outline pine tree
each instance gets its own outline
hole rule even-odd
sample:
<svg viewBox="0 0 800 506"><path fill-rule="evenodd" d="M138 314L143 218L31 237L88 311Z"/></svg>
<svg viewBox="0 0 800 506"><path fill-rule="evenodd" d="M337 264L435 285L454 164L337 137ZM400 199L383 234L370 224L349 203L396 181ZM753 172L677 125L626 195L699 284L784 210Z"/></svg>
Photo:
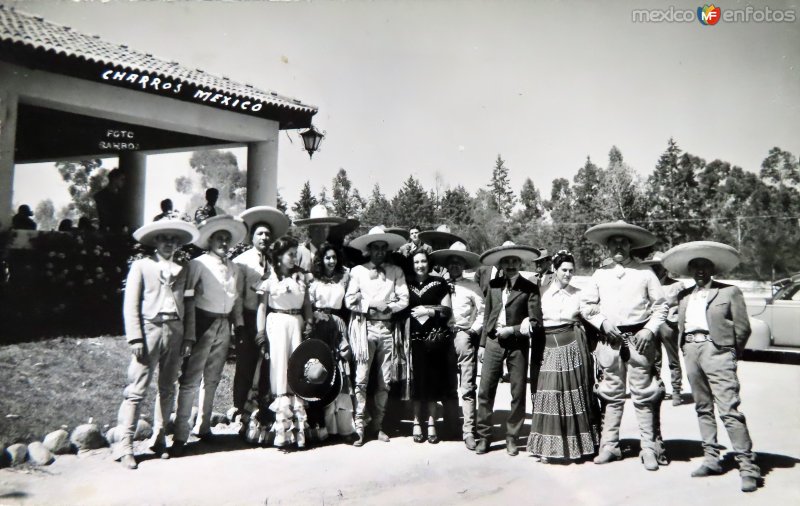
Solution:
<svg viewBox="0 0 800 506"><path fill-rule="evenodd" d="M305 219L309 217L311 208L317 204L317 200L311 191L310 182L306 181L303 186L298 201L292 206L292 210L295 219Z"/></svg>
<svg viewBox="0 0 800 506"><path fill-rule="evenodd" d="M407 227L416 224L425 227L432 225L434 218L434 212L433 205L428 194L421 185L419 181L410 175L401 188L392 200L393 215L398 225Z"/></svg>
<svg viewBox="0 0 800 506"><path fill-rule="evenodd" d="M375 183L372 192L361 219L363 226L368 229L374 226L380 225L391 226L396 224L392 214L392 205L381 191L379 184Z"/></svg>
<svg viewBox="0 0 800 506"><path fill-rule="evenodd" d="M528 177L524 182L520 194L520 200L523 207L520 214L521 218L526 221L535 220L541 218L543 212L543 208L539 190L536 188L532 180Z"/></svg>
<svg viewBox="0 0 800 506"><path fill-rule="evenodd" d="M471 210L472 206L472 196L461 184L452 189L445 190L440 202L440 220L448 224L457 226L464 225L470 225L472 222Z"/></svg>
<svg viewBox="0 0 800 506"><path fill-rule="evenodd" d="M500 214L505 218L509 218L515 203L515 197L508 178L509 169L505 165L504 159L498 154L489 187L494 205Z"/></svg>
<svg viewBox="0 0 800 506"><path fill-rule="evenodd" d="M332 183L332 201L333 213L337 216L358 218L363 211L365 204L357 189L354 189L345 169L340 168Z"/></svg>

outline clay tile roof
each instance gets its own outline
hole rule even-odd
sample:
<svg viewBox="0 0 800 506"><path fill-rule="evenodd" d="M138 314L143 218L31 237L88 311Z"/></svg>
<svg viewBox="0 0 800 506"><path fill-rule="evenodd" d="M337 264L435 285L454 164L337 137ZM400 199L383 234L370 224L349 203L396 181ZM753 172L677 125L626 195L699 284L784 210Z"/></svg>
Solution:
<svg viewBox="0 0 800 506"><path fill-rule="evenodd" d="M220 77L198 69L191 69L175 62L158 58L149 54L131 49L126 45L106 41L95 35L81 33L68 27L47 21L40 16L34 16L0 4L0 41L23 45L36 51L45 52L68 58L75 58L102 64L119 66L146 73L159 74L171 79L192 84L224 94L262 101L267 105L279 108L287 108L297 112L313 114L319 109L311 105L307 105L296 99L283 96L271 91L263 91L248 84L238 83L225 77Z"/></svg>

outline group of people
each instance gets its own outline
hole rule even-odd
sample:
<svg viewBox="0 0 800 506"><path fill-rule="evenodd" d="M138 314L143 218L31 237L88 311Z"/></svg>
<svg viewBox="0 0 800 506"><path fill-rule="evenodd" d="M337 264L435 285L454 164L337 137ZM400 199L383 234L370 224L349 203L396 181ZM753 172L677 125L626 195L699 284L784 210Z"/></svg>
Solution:
<svg viewBox="0 0 800 506"><path fill-rule="evenodd" d="M714 281L712 275L737 266L737 250L717 242L696 242L679 245L645 263L635 259L630 251L654 246L657 238L647 230L624 222L603 223L586 230L587 238L608 250L611 262L597 270L582 289L571 284L577 260L565 249L550 255L540 248L507 242L480 255L469 251L464 240L443 228L428 232L412 226L407 240L400 230L377 226L343 246L343 237L357 228L359 222L329 215L324 206L314 207L309 218L294 221L295 226L308 227L308 240L301 243L286 234L292 221L276 208L258 205L235 217L218 213L195 224L164 218L135 230L132 237L155 250L152 255L132 263L126 286L124 308L126 336L133 353L118 423L124 433L118 454L125 467L137 468L132 442L142 400L155 371L159 370L152 449L164 458L182 456L191 432L203 440L211 437L212 405L232 338L237 346L231 418L241 420L241 434L250 443L301 448L336 435L359 447L371 440L390 441L384 422L390 390L412 403L414 442L438 443L436 404L461 401L463 443L479 456L490 451L496 391L507 367L512 400L505 428L506 453L516 456L526 411L526 386L530 380L532 415L526 450L543 463L592 460L601 465L620 459L620 424L628 389L639 425L642 466L651 471L669 463L661 434L660 405L666 393L659 371L662 341L673 369L673 403L681 403L678 349L682 349L703 438L704 461L691 476L700 477L721 473L714 414L715 405L729 434L740 469L743 491L755 491L760 475L740 403L736 363L751 332L740 289ZM183 266L173 260L174 251L190 242L206 252ZM246 238L253 246L230 261L227 250ZM167 450L165 421L175 412L173 443ZM666 271L695 279L690 288L665 276ZM520 269L536 263L546 266L528 280ZM199 405L193 427L190 423L193 405ZM474 269L472 280L463 274Z"/></svg>

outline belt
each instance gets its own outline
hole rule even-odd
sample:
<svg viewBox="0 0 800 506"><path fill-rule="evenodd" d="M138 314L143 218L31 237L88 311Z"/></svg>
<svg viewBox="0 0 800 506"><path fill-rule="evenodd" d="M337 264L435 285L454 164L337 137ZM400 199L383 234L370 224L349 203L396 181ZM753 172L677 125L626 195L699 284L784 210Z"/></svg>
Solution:
<svg viewBox="0 0 800 506"><path fill-rule="evenodd" d="M369 322L391 322L392 320L392 318L367 318L366 320Z"/></svg>
<svg viewBox="0 0 800 506"><path fill-rule="evenodd" d="M696 332L684 333L684 338L685 342L694 343L712 341L711 337L707 332L701 331Z"/></svg>
<svg viewBox="0 0 800 506"><path fill-rule="evenodd" d="M291 315L302 315L302 309L279 309L269 307L268 312L272 312Z"/></svg>
<svg viewBox="0 0 800 506"><path fill-rule="evenodd" d="M218 313L207 311L196 307L196 311L200 313L204 317L217 319L215 318L228 318L230 317L230 313Z"/></svg>
<svg viewBox="0 0 800 506"><path fill-rule="evenodd" d="M149 322L154 323L164 323L164 322L180 320L179 315L175 312L170 313L159 313Z"/></svg>
<svg viewBox="0 0 800 506"><path fill-rule="evenodd" d="M557 334L565 332L571 329L575 326L575 321L570 323L564 324L556 326L546 327L544 328L545 334Z"/></svg>
<svg viewBox="0 0 800 506"><path fill-rule="evenodd" d="M334 314L336 310L332 308L326 307L314 307L314 309L312 310L319 312L327 314Z"/></svg>

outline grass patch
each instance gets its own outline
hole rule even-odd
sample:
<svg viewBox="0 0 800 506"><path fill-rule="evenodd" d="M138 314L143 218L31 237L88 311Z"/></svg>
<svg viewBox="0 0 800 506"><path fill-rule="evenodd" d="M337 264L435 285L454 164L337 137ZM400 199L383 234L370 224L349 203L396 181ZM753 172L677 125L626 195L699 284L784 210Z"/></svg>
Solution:
<svg viewBox="0 0 800 506"><path fill-rule="evenodd" d="M26 443L41 439L48 433L64 426L70 430L92 418L94 423L112 426L116 424L116 418L126 380L126 372L131 356L124 336L104 336L95 338L60 338L0 346L0 421L0 444ZM224 413L232 404L233 363L227 363L216 395L214 410ZM142 407L142 414L151 422L157 382L153 379Z"/></svg>

